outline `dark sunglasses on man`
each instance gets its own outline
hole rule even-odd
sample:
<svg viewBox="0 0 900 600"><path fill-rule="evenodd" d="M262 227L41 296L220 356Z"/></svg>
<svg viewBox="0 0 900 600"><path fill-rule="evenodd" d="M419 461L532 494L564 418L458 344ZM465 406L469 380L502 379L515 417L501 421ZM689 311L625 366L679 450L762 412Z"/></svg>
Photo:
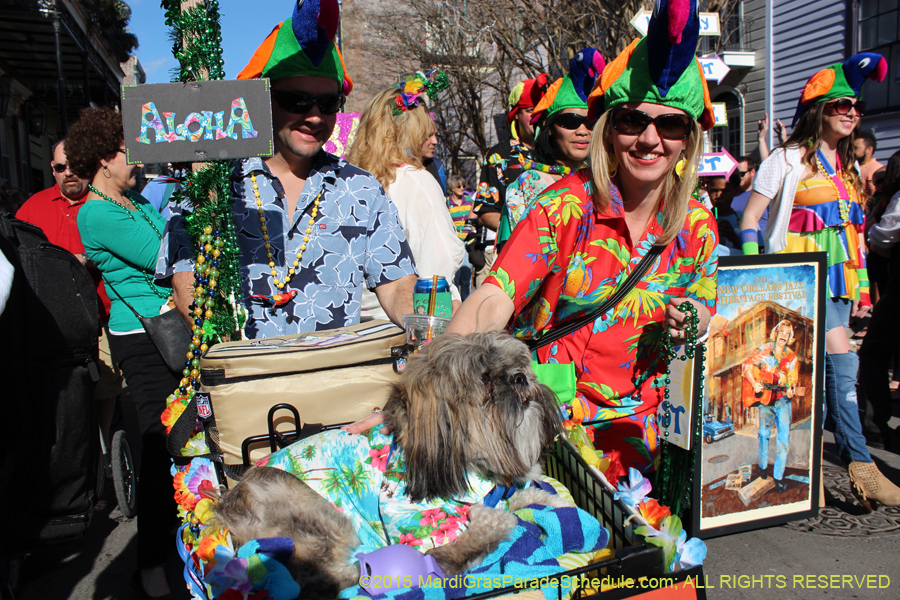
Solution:
<svg viewBox="0 0 900 600"><path fill-rule="evenodd" d="M852 108L855 108L859 116L863 116L866 109L866 103L862 100L852 100L848 98L842 98L833 102L829 102L825 105L832 108L835 113L842 115L849 114Z"/></svg>
<svg viewBox="0 0 900 600"><path fill-rule="evenodd" d="M592 130L597 120L591 120L586 116L575 113L562 113L554 120L555 124L564 129L571 130L578 130L583 124L588 130Z"/></svg>
<svg viewBox="0 0 900 600"><path fill-rule="evenodd" d="M61 174L65 172L68 168L68 167L67 163L53 163L52 168L55 173Z"/></svg>
<svg viewBox="0 0 900 600"><path fill-rule="evenodd" d="M625 135L640 135L653 123L659 136L669 140L683 140L689 137L693 130L692 118L687 115L679 113L667 113L653 117L642 111L626 108L617 108L612 111L610 120L612 128Z"/></svg>
<svg viewBox="0 0 900 600"><path fill-rule="evenodd" d="M294 114L300 115L305 114L312 110L313 106L317 106L322 114L330 115L338 113L343 108L346 98L343 94L335 94L319 96L313 96L302 92L283 90L278 90L272 89L271 96L274 101L281 109Z"/></svg>

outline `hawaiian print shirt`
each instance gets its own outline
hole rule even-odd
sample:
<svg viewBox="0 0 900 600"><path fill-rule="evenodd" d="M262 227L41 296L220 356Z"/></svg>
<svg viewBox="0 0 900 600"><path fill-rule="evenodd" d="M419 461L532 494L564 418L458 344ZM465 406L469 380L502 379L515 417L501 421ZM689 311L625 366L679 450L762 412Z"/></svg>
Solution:
<svg viewBox="0 0 900 600"><path fill-rule="evenodd" d="M319 152L294 213L293 222L289 224L282 185L259 157L248 158L237 162L232 177L234 204L234 221L241 253L244 307L249 311L244 333L251 339L330 329L358 323L363 284L370 289L415 273L413 258L395 208L374 176L330 154ZM273 284L251 179L252 174L256 176L278 280L283 281L301 246L315 198L321 193L320 203L310 240L303 252L299 270L285 289L298 290L297 296L283 307L269 308L252 300L251 295L272 295L280 292ZM167 280L176 272L191 270L194 257L179 206L175 206L168 222L157 265L156 279Z"/></svg>
<svg viewBox="0 0 900 600"><path fill-rule="evenodd" d="M577 376L576 400L568 407L572 422L611 421L645 413L652 421L658 404L663 398L665 367L660 347L665 307L672 298L687 297L698 301L715 314L717 272L717 232L714 217L704 206L691 199L682 233L665 249L648 272L617 306L589 326L537 350L540 363L574 363ZM631 241L618 190L611 185L612 214L604 215L594 212L590 170L583 169L546 188L516 227L486 281L503 289L516 305L511 325L513 333L519 338L538 338L543 330L580 316L599 305L627 277L662 232L661 211L640 240ZM646 440L648 460L655 449L655 440Z"/></svg>
<svg viewBox="0 0 900 600"><path fill-rule="evenodd" d="M402 451L396 445L392 451L393 436L380 434L376 427L365 434L355 435L336 430L323 432L289 446L259 461L256 465L277 468L294 474L351 519L364 548L356 551L369 551L392 544L406 544L424 551L451 541L467 528L470 505L482 502L495 484L475 474L469 474L469 492L463 497L412 503L405 494L405 464ZM508 509L508 501L501 501L496 508Z"/></svg>
<svg viewBox="0 0 900 600"><path fill-rule="evenodd" d="M775 342L767 342L752 352L742 364L742 376L752 375L754 380L759 383L767 383L791 388L797 386L799 379L799 362L796 353L785 346L780 359L775 356ZM768 404L787 395L786 390L769 394L761 393L762 397L768 399L762 403L768 405ZM745 398L744 405L749 406L755 402L757 398ZM751 389L742 390L742 393L750 393Z"/></svg>
<svg viewBox="0 0 900 600"><path fill-rule="evenodd" d="M473 210L476 214L501 213L505 204L505 197L506 189L522 172L522 160L530 159L530 150L516 139L506 142L502 142L489 149L488 153L481 172Z"/></svg>

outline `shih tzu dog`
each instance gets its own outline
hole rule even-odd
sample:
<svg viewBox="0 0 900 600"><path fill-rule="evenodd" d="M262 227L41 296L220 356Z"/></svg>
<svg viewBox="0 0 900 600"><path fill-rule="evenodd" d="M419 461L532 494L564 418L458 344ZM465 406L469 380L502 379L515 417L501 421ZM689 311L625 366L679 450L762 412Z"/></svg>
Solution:
<svg viewBox="0 0 900 600"><path fill-rule="evenodd" d="M410 358L398 384L394 386L384 409L392 437L371 430L367 435L355 435L333 430L299 441L260 462L233 489L224 493L214 509L220 524L229 529L236 545L261 537L288 536L294 539L294 553L288 568L301 587L304 598L333 598L342 589L357 584L361 574L351 552L362 542L410 543L433 557L449 577L475 567L509 535L518 523L512 512L533 503L558 507L570 505L559 497L527 484L540 475L539 461L546 446L557 436L561 423L554 393L536 380L525 344L503 333L483 333L463 336L444 334ZM496 508L485 507L485 499L506 486L519 490Z"/></svg>

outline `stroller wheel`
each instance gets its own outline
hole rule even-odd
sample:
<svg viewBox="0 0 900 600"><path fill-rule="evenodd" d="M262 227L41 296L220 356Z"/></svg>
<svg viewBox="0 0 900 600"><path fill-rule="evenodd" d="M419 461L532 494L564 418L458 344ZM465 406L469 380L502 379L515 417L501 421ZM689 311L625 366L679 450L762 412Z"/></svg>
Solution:
<svg viewBox="0 0 900 600"><path fill-rule="evenodd" d="M111 458L113 483L119 508L125 517L129 519L134 517L136 513L136 478L131 451L124 431L118 430L113 437Z"/></svg>

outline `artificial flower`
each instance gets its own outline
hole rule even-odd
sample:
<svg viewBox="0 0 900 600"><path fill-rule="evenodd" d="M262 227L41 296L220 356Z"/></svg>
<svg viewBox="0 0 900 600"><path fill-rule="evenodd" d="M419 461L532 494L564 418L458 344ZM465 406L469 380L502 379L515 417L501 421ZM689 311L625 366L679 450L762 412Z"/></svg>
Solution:
<svg viewBox="0 0 900 600"><path fill-rule="evenodd" d="M681 569L687 569L702 564L707 555L707 548L704 542L697 538L692 538L684 542L687 533L683 530L676 547L676 560ZM675 565L669 566L672 571L676 570Z"/></svg>
<svg viewBox="0 0 900 600"><path fill-rule="evenodd" d="M622 499L623 503L630 507L635 507L637 503L641 502L645 496L651 492L652 485L636 468L629 468L628 483L618 482L618 492L614 492L614 500Z"/></svg>
<svg viewBox="0 0 900 600"><path fill-rule="evenodd" d="M659 529L648 526L642 526L635 529L636 533L644 537L647 543L663 548L664 552L664 564L671 570L676 556L679 539L683 532L681 519L677 516L672 515L662 520L661 525Z"/></svg>
<svg viewBox="0 0 900 600"><path fill-rule="evenodd" d="M662 520L671 515L671 511L668 507L660 505L656 499L648 498L636 505L641 515L652 527L658 529Z"/></svg>

